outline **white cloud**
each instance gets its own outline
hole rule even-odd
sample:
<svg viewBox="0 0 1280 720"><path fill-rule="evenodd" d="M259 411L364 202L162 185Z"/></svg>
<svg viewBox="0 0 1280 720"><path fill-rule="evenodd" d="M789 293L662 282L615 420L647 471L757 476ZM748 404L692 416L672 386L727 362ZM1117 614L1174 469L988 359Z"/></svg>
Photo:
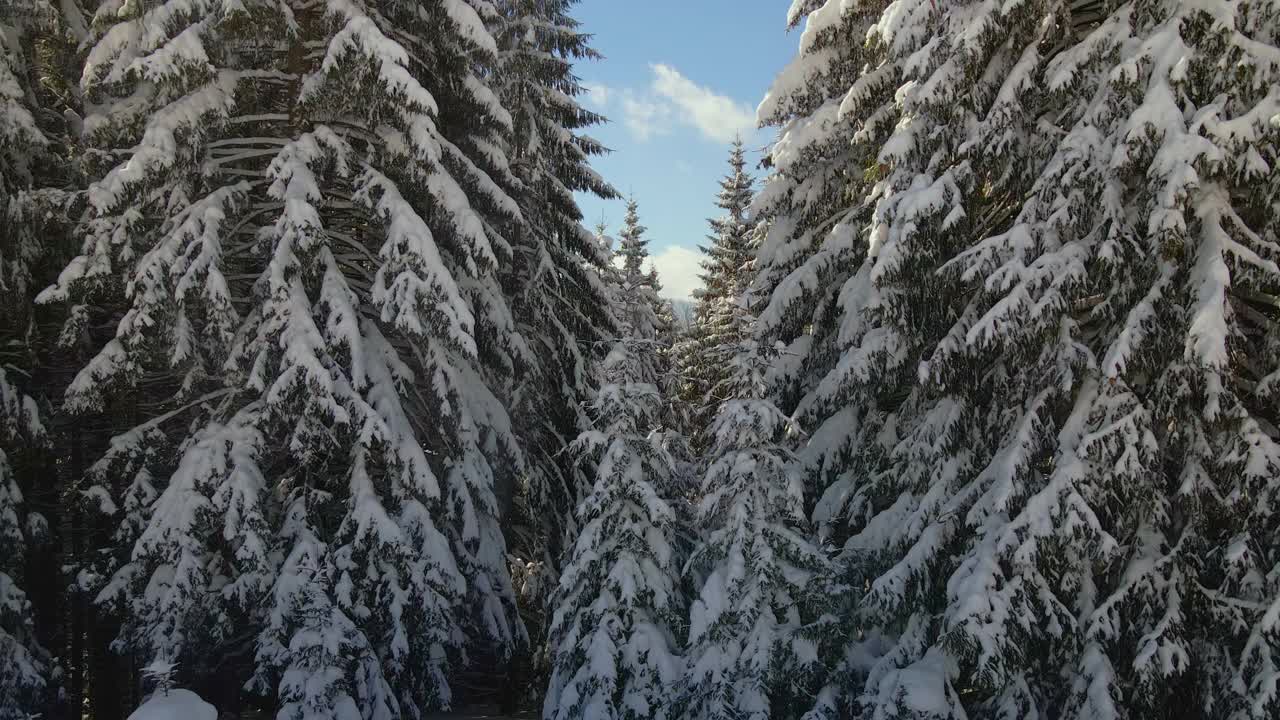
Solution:
<svg viewBox="0 0 1280 720"><path fill-rule="evenodd" d="M615 89L601 83L588 81L582 84L585 94L585 102L600 112L614 107L621 112L621 122L637 140L644 142L655 136L667 134L671 131L674 108L665 99L648 94L641 94L629 88Z"/></svg>
<svg viewBox="0 0 1280 720"><path fill-rule="evenodd" d="M702 271L701 265L703 254L697 249L673 245L665 248L656 254L650 256L644 267L646 272L656 268L662 288L661 296L670 299L692 299L693 291L703 286L699 275ZM611 260L614 267L621 269L623 265L623 257L613 253ZM616 250L616 239L610 238L610 249Z"/></svg>
<svg viewBox="0 0 1280 720"><path fill-rule="evenodd" d="M671 133L677 124L691 127L710 140L727 143L739 135L749 138L756 128L754 111L748 106L697 84L669 65L659 63L650 65L654 75L649 87L639 90L628 88L613 88L598 82L583 82L586 103L598 110L612 109L620 113L622 123L638 141L644 142L654 137Z"/></svg>
<svg viewBox="0 0 1280 720"><path fill-rule="evenodd" d="M702 254L697 250L681 246L668 246L651 257L651 263L656 268L663 287L662 296L679 299L690 299L693 291L701 287L702 283L698 276L701 271Z"/></svg>
<svg viewBox="0 0 1280 720"><path fill-rule="evenodd" d="M628 90L622 94L623 123L639 141L646 141L654 136L668 134L671 130L672 109L662 101L638 96Z"/></svg>
<svg viewBox="0 0 1280 720"><path fill-rule="evenodd" d="M583 82L582 86L586 93L586 98L588 103L602 109L608 106L613 92L612 88L600 83L590 82Z"/></svg>
<svg viewBox="0 0 1280 720"><path fill-rule="evenodd" d="M655 64L650 66L654 72L653 91L670 102L679 110L682 121L695 127L708 138L721 142L729 142L739 135L747 136L756 128L755 113L750 107L695 83L684 76L676 69L664 64Z"/></svg>

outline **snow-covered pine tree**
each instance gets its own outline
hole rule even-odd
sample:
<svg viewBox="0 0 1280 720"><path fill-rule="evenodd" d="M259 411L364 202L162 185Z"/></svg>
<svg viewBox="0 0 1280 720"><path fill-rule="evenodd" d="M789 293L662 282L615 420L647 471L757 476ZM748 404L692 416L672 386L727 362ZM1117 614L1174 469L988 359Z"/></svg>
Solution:
<svg viewBox="0 0 1280 720"><path fill-rule="evenodd" d="M878 80L872 72L861 77L862 68L877 66L877 42L864 42L887 2L863 3L853 6L796 0L789 11L788 28L805 24L797 55L777 78L757 111L761 123L778 126L778 135L764 159L770 173L750 208L764 232L756 252L756 274L749 292L760 309L758 328L762 335L789 343L774 374L783 412L793 412L805 392L830 369L839 353L840 329L834 318L836 300L862 266L866 255L865 244L858 242L856 229L869 213L868 199L879 171L875 148L896 121L891 74ZM859 122L838 122L846 95L856 102ZM819 487L831 483L831 477L821 477Z"/></svg>
<svg viewBox="0 0 1280 720"><path fill-rule="evenodd" d="M585 227L574 193L583 191L605 199L618 197L616 191L593 171L588 161L606 150L583 132L604 119L582 107L577 99L584 91L574 71L574 63L599 58L571 13L576 0L503 0L499 5L504 20L498 38L501 66L499 96L513 114L512 172L521 185L515 196L525 222L512 234L513 261L503 276L520 331L531 353L514 399L513 418L527 454L527 479L516 493L535 537L521 550L531 559L557 562L564 552L564 538L573 536L573 511L591 485L580 474L579 465L560 451L583 429L580 408L590 398L592 369L602 341L616 334L607 289L601 279L611 258L608 250Z"/></svg>
<svg viewBox="0 0 1280 720"><path fill-rule="evenodd" d="M651 433L660 420L664 408L657 386L641 379L649 370L640 355L650 344L623 338L602 362L603 382L590 409L595 425L576 441L576 448L596 461L596 482L579 511L580 532L567 558L555 598L549 639L552 656L552 674L542 714L549 720L587 718L640 720L668 718L669 703L681 670L677 632L684 609L680 594L679 569L681 558L676 545L677 513L666 497L674 474L671 461ZM642 294L632 292L634 304L648 307Z"/></svg>
<svg viewBox="0 0 1280 720"><path fill-rule="evenodd" d="M873 32L888 1L844 6L837 2L794 2L787 18L790 29L805 24L796 58L779 75L758 110L760 122L778 127L778 134L764 161L770 172L750 209L762 234L755 255L755 274L748 292L750 306L759 308L757 332L761 341L785 343L770 372L771 396L786 415L799 416L810 434L797 453L802 474L817 502L811 516L823 539L842 544L849 533L843 504L863 477L879 465L891 435L879 440L881 430L893 427L894 413L911 378L889 371L879 357L860 358L855 352L868 329L860 316L869 284L871 247L864 235L882 170L877 158L879 146L897 123L900 112L894 101L896 69L876 73L884 63L884 45ZM870 647L851 646L847 653L821 659L833 667L831 681L816 700L814 718L856 717L861 713L857 702L866 671L860 657L877 657L878 628L855 617L847 598L832 598L828 604L849 621L848 636L865 636ZM858 396L834 384L817 393L823 380L843 358L847 349L850 361L864 360ZM859 593L863 585L855 575L849 583Z"/></svg>
<svg viewBox="0 0 1280 720"><path fill-rule="evenodd" d="M703 285L696 293L696 301L691 324L675 353L680 379L679 397L690 417L691 441L695 450L702 451L711 446L710 424L718 411L720 401L726 398L720 390L730 374L729 360L743 339L736 334L742 325L737 319L738 304L751 284L752 243L756 232L750 216L750 206L753 195L753 179L747 171L744 147L740 138L733 143L729 159L730 171L721 181L716 203L724 214L709 220L711 231L708 244L699 247L704 257L700 277Z"/></svg>
<svg viewBox="0 0 1280 720"><path fill-rule="evenodd" d="M594 236L597 247L610 261L600 270L600 278L606 291L607 298L610 303L611 313L614 317L616 322L620 314L617 307L618 297L621 286L622 269L612 262L617 244L617 239L608 234L607 225L603 219L595 225Z"/></svg>
<svg viewBox="0 0 1280 720"><path fill-rule="evenodd" d="M650 269L649 276L649 284L659 299L655 307L655 315L657 319L657 343L658 365L661 375L660 384L669 405L674 404L674 395L669 393L677 388L675 365L674 348L681 330L675 314L674 304L670 299L662 297L663 287L655 267Z"/></svg>
<svg viewBox="0 0 1280 720"><path fill-rule="evenodd" d="M0 160L0 243L0 291L14 294L20 282L22 292L26 290L29 258L38 252L29 246L32 241L19 225L20 218L15 216L21 193L30 191L34 182L33 174L38 155L50 142L36 120L32 91L27 80L29 71L26 48L29 22L49 22L48 7L36 2L5 0L0 8L0 73Z"/></svg>
<svg viewBox="0 0 1280 720"><path fill-rule="evenodd" d="M619 267L617 311L623 315L617 319L625 326L628 340L634 344L640 366L637 381L657 386L664 376L661 365L660 338L665 329L660 313L662 303L655 273L645 267L650 258L648 247L649 241L645 235L647 228L640 223L637 201L633 198L628 200L623 227L619 233L615 250L615 264Z"/></svg>
<svg viewBox="0 0 1280 720"><path fill-rule="evenodd" d="M397 701L366 634L335 599L334 580L344 574L333 564L333 557L309 523L316 511L308 505L328 502L325 492L297 493L285 511L281 535L291 544L274 588L274 611L270 614L257 651L265 663L287 656L287 664L280 676L278 719L305 720L315 717L332 717L338 720L391 719L400 715Z"/></svg>
<svg viewBox="0 0 1280 720"><path fill-rule="evenodd" d="M717 392L722 399L709 433L712 441L698 515L703 538L691 555L685 574L701 589L691 606L687 668L681 694L681 717L703 720L763 720L798 717L808 710L822 679L819 644L832 645L832 616L824 612L835 570L826 553L814 540L804 508L803 483L786 437L797 429L768 397L769 351L752 338L746 311L741 309L720 328L741 339L725 357L731 368Z"/></svg>
<svg viewBox="0 0 1280 720"><path fill-rule="evenodd" d="M77 2L54 3L43 0L0 0L0 308L0 478L0 647L0 720L20 720L50 713L59 690L54 660L41 642L36 620L47 619L57 611L50 603L38 612L36 588L61 587L57 566L29 553L38 542L50 548L49 520L31 500L58 496L57 479L49 447L47 389L41 385L43 339L34 318L33 299L39 284L50 281L50 269L65 250L69 227L68 210L75 198L75 174L68 156L69 136L75 131L64 116L68 68L83 20Z"/></svg>
<svg viewBox="0 0 1280 720"><path fill-rule="evenodd" d="M1274 208L1277 12L1275 4L1034 2L1001 6L924 0L893 4L795 3L793 21L809 15L799 60L779 81L761 113L784 126L764 204L773 217L762 288L772 293L765 331L792 341L799 361L778 365L801 412L818 426L804 456L826 491L814 514L832 530L847 518L846 560L868 590L857 615L859 635L831 687L821 695L814 716L1011 717L1263 717L1276 711L1276 523L1277 440L1267 378L1275 376L1274 315L1263 309L1277 286ZM855 268L826 295L831 268Z"/></svg>
<svg viewBox="0 0 1280 720"><path fill-rule="evenodd" d="M292 673L308 664L318 615L349 620L332 681L366 717L415 717L450 700L446 674L454 654L476 645L508 647L520 637L493 491L496 475L519 469L520 452L506 415L504 378L519 343L496 273L511 251L503 232L521 213L504 188L510 173L503 149L512 121L486 82L498 50L484 23L497 20L489 3L445 0L411 4L377 1L190 3L176 0L145 4L109 2L100 7L83 85L96 112L84 125L103 157L124 156L90 189L84 248L43 299L72 302L70 331L113 330L66 393L71 413L100 413L118 396L146 390L136 426L119 435L95 466L87 493L118 521L112 572L98 598L124 616L120 648L177 661L191 681L206 680L210 663L257 645L256 661L220 666L293 711ZM324 585L307 590L289 562L303 532L277 526L284 516L321 542Z"/></svg>
<svg viewBox="0 0 1280 720"><path fill-rule="evenodd" d="M637 202L632 197L628 202L623 227L619 234L614 265L619 269L615 291L615 312L628 332L641 368L641 378L654 384L663 402L663 410L657 426L660 430L657 440L672 455L676 470L675 486L681 494L691 482L694 470L692 456L685 433L689 422L678 399L679 382L678 367L674 350L678 330L671 301L661 297L662 287L656 268L652 265L648 248L647 228L640 224Z"/></svg>
<svg viewBox="0 0 1280 720"><path fill-rule="evenodd" d="M961 600L948 623L983 638L1001 629L990 610L1019 603L1020 585L1056 590L1062 605L1043 614L1076 620L1061 632L1080 644L1063 716L1271 718L1280 708L1280 531L1273 509L1280 500L1280 436L1272 386L1280 374L1276 303L1280 287L1280 192L1280 4L1185 3L1169 0L1118 6L1075 46L1045 61L1042 80L1049 91L1079 98L1057 122L1065 131L1007 230L979 234L980 241L945 268L974 288L970 307L929 361L938 382L983 351L1028 374L1023 386L997 394L1006 406L1020 403L1024 419L1006 432L999 473L985 471L973 485L982 492L967 512L982 537L950 581ZM1053 469L1033 475L1019 456L1042 441L1027 429L1057 419ZM987 609L966 599L991 586L1000 588ZM1071 570L1092 560L1095 579ZM1080 537L1096 540L1089 553L1079 550Z"/></svg>
<svg viewBox="0 0 1280 720"><path fill-rule="evenodd" d="M33 298L67 253L70 217L83 180L70 156L78 119L72 106L74 78L68 77L73 69L75 46L85 36L84 19L77 1L55 2L48 0L0 0L0 298L7 312L0 316L0 362L21 364L31 371L31 356L36 353Z"/></svg>
<svg viewBox="0 0 1280 720"><path fill-rule="evenodd" d="M508 493L527 467L524 450L510 420L514 376L520 357L528 354L528 340L521 336L511 309L521 301L503 290L501 269L513 263L512 235L518 235L523 210L513 195L520 182L511 172L508 153L514 121L493 87L499 49L488 28L501 29L502 20L495 5L487 0L450 0L428 10L398 9L422 18L416 26L419 38L433 38L444 48L423 80L439 107L438 123L445 151L441 167L456 178L456 187L467 194L462 201L452 189L435 196L425 209L441 229L432 228L457 263L453 270L462 299L472 308L475 350L454 342L447 331L426 353L419 353L423 380L429 377L440 397L436 410L422 407L419 417L447 417L440 440L432 441L433 432L424 432L447 486L448 522L441 526L453 545L468 590L454 609L464 633L464 648L504 659L528 640L516 606L496 490ZM452 39L435 38L432 24L442 22L458 31Z"/></svg>
<svg viewBox="0 0 1280 720"><path fill-rule="evenodd" d="M10 380L10 370L0 363L0 539L5 549L0 561L0 720L25 720L44 711L49 683L50 657L36 637L31 604L23 588L26 571L26 548L32 536L41 536L49 531L40 514L27 511L17 473L16 461L24 449L31 449L45 440L45 431L35 401Z"/></svg>
<svg viewBox="0 0 1280 720"><path fill-rule="evenodd" d="M83 179L71 157L71 146L79 132L75 103L76 46L88 36L82 9L75 0L0 0L0 296L8 311L0 319L0 357L21 345L24 352L31 352L33 295L49 280L52 265L66 258L71 216Z"/></svg>
<svg viewBox="0 0 1280 720"><path fill-rule="evenodd" d="M634 280L639 271L623 265L614 299L622 335L600 365L600 386L587 411L593 425L575 440L574 449L595 465L595 484L578 510L579 533L568 554L554 600L549 639L552 673L542 715L549 720L603 719L658 720L668 717L670 699L681 670L679 629L685 609L679 577L682 560L678 536L680 511L672 502L675 468L656 431L666 411L653 371L653 300L650 286Z"/></svg>

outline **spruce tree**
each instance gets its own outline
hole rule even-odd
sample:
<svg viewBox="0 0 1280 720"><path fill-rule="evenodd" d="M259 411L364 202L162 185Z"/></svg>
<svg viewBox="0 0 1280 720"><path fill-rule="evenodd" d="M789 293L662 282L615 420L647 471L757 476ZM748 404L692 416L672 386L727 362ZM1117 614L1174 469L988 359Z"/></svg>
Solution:
<svg viewBox="0 0 1280 720"><path fill-rule="evenodd" d="M1075 391L1061 400L1054 469L1044 480L1010 492L1019 513L991 501L1008 492L993 476L969 515L983 518L991 539L952 581L972 588L1004 579L1001 572L978 563L1003 551L1019 561L1005 582L1062 588L1063 603L1077 618L1078 656L1067 658L1077 675L1064 704L1066 714L1100 717L1164 717L1192 710L1201 717L1262 718L1280 712L1280 629L1274 616L1280 605L1280 529L1271 510L1279 498L1280 446L1268 378L1277 377L1275 303L1280 281L1275 161L1280 157L1275 53L1280 46L1280 6L1152 2L1117 8L1074 47L1045 63L1047 86L1085 98L1061 123L1065 130L1007 230L988 233L943 269L967 284L982 278L972 300L974 309L954 325L975 347L990 346L1028 376L1019 392L1029 422L1041 423L1053 405L1050 383ZM973 354L942 342L929 362L938 378ZM995 625L967 606L954 622L967 628ZM1062 545L1080 536L1097 538L1092 554ZM1007 434L1011 455L1042 441ZM1063 558L1082 569L1063 572Z"/></svg>
<svg viewBox="0 0 1280 720"><path fill-rule="evenodd" d="M537 560L559 560L565 536L572 536L573 511L590 485L570 458L559 452L583 429L579 409L589 399L593 364L598 358L601 343L616 334L608 292L600 277L607 272L610 254L583 225L583 217L573 193L583 192L610 200L618 193L589 166L590 159L603 154L606 148L583 133L604 119L584 108L577 99L585 91L574 73L574 63L600 59L571 14L575 1L505 0L500 4L503 20L498 38L501 66L499 95L512 114L511 172L521 187L515 196L523 221L512 235L513 261L503 274L519 329L528 346L511 413L523 445L528 451L525 486L517 490L520 509L540 539L520 550Z"/></svg>
<svg viewBox="0 0 1280 720"><path fill-rule="evenodd" d="M748 301L759 310L757 332L761 341L785 344L771 371L771 398L787 416L796 417L810 434L796 450L799 468L816 503L810 512L822 538L843 545L850 532L844 503L867 471L881 461L880 429L892 427L895 406L908 378L885 371L881 363L862 371L863 392L855 398L828 388L829 399L815 391L845 353L856 360L857 341L865 330L856 311L842 312L840 303L863 303L871 265L863 228L868 221L880 168L876 158L878 147L897 120L892 73L882 78L863 70L879 67L883 46L871 32L888 2L865 3L843 9L838 3L795 3L788 16L789 28L805 25L797 55L777 78L759 108L759 120L780 129L763 162L771 171L751 207L760 231ZM866 668L846 658L878 656L880 631L873 622L856 617L849 596L828 598L828 608L846 621L845 636L867 638L866 649L851 643L848 652L821 659L832 668L827 685L815 700L814 718L857 717ZM839 122L846 96L850 97L851 122ZM846 568L856 567L847 549L839 559ZM848 584L859 593L865 584L854 575Z"/></svg>
<svg viewBox="0 0 1280 720"><path fill-rule="evenodd" d="M76 174L69 147L74 128L62 114L71 110L66 90L75 41L73 27L84 26L77 2L53 3L42 0L4 0L0 2L0 308L0 473L0 668L0 718L8 720L52 713L60 689L55 661L42 642L59 607L47 589L62 586L57 563L46 562L55 546L49 519L58 520L52 500L60 493L51 449L47 341L33 307L34 296L65 249L76 199Z"/></svg>
<svg viewBox="0 0 1280 720"><path fill-rule="evenodd" d="M702 262L702 287L696 291L696 302L691 324L675 353L680 375L679 397L690 417L691 439L696 450L706 450L711 444L710 425L727 390L724 386L729 376L729 361L743 339L737 333L741 326L737 319L738 307L751 283L752 244L757 233L751 220L750 207L753 196L753 180L746 170L745 152L740 138L734 142L730 155L730 173L722 178L716 204L725 214L709 220L711 230L710 243L699 248L705 257Z"/></svg>
<svg viewBox="0 0 1280 720"><path fill-rule="evenodd" d="M520 636L493 490L498 475L517 472L523 458L507 417L503 362L516 353L517 334L496 270L511 257L506 231L520 210L504 188L511 117L486 82L499 50L485 23L497 20L489 3L189 3L176 1L115 6L99 15L83 87L96 112L84 124L100 158L119 157L90 189L84 246L43 300L70 302L70 332L90 335L100 348L70 385L64 407L82 417L110 410L117 399L146 389L136 425L116 437L94 467L87 490L118 523L98 600L124 618L119 648L175 662L194 681L208 681L212 662L254 644L257 660L228 668L292 717L299 705L296 673L322 666L333 672L333 692L351 698L362 717L417 717L450 701L449 667L470 648L510 647ZM343 639L315 657L317 633ZM335 715L346 707L317 703L312 710Z"/></svg>
<svg viewBox="0 0 1280 720"><path fill-rule="evenodd" d="M280 677L278 718L297 720L331 716L341 720L358 720L366 717L389 718L397 716L397 702L367 637L348 613L334 601L334 580L341 574L323 542L309 531L306 504L319 498L298 497L288 509L283 532L294 542L281 572L293 579L292 583L276 583L275 608L288 608L288 612L272 613L258 650L261 658L267 662L287 653L288 663Z"/></svg>
<svg viewBox="0 0 1280 720"><path fill-rule="evenodd" d="M614 304L619 323L626 329L626 337L633 343L640 369L637 381L654 384L661 391L673 385L668 345L671 331L671 313L664 308L665 302L660 296L661 285L655 269L651 265L646 227L641 224L636 200L632 198L628 200L623 226L619 233L614 251L614 265L617 269ZM669 417L668 407L664 412L664 420Z"/></svg>
<svg viewBox="0 0 1280 720"><path fill-rule="evenodd" d="M1272 4L1149 2L1120 5L1045 1L1001 6L952 2L860 5L796 3L792 20L808 17L799 59L780 77L761 111L784 129L770 156L776 170L761 198L771 220L759 288L770 295L764 334L787 341L794 357L776 368L786 383L779 396L816 428L802 456L823 493L814 516L842 540L855 586L867 588L854 618L856 637L815 707L816 717L1264 717L1276 711L1276 526L1270 518L1280 461L1266 379L1275 371L1273 314L1261 308L1277 287L1274 208L1275 94L1276 9Z"/></svg>
<svg viewBox="0 0 1280 720"><path fill-rule="evenodd" d="M619 342L602 363L604 383L591 407L596 426L582 435L576 443L580 451L598 455L595 485L579 510L580 533L567 558L554 602L550 634L552 673L543 713L548 720L570 720L576 718L666 718L669 699L681 670L676 632L680 613L679 556L676 545L676 512L666 497L673 473L670 459L651 435L650 428L660 420L662 405L656 385L637 380L646 370L636 351L627 340Z"/></svg>
<svg viewBox="0 0 1280 720"><path fill-rule="evenodd" d="M745 311L739 311L732 320L742 340L727 354L730 375L718 390L723 396L709 433L712 442L698 515L703 538L692 554L685 574L701 587L690 613L688 668L682 693L682 717L714 719L757 719L797 717L808 709L816 683L821 680L819 646L831 644L831 621L823 606L835 573L824 550L816 544L804 510L804 486L786 437L797 429L768 397L769 352L752 339Z"/></svg>
<svg viewBox="0 0 1280 720"><path fill-rule="evenodd" d="M48 532L47 522L39 514L26 509L18 475L20 455L44 442L46 433L36 402L10 380L10 371L0 364L0 539L5 549L0 565L0 717L4 720L22 720L41 713L47 699L46 691L50 683L50 657L36 637L31 602L23 588L26 571L26 549L33 536L39 538Z"/></svg>
<svg viewBox="0 0 1280 720"><path fill-rule="evenodd" d="M640 223L637 200L630 198L627 204L623 227L619 233L615 250L615 264L620 268L618 280L622 297L617 300L619 311L624 314L619 320L626 326L628 335L642 351L641 365L642 369L641 381L656 383L660 375L657 349L660 335L666 329L659 316L662 301L659 295L660 286L655 272L645 267L649 260L649 240L645 235L647 228Z"/></svg>
<svg viewBox="0 0 1280 720"><path fill-rule="evenodd" d="M615 281L615 312L624 326L628 328L641 369L641 378L654 384L663 400L663 409L657 426L659 443L672 457L675 467L674 493L683 494L690 483L694 470L694 463L685 432L689 425L678 396L680 382L679 369L674 350L678 331L671 302L661 297L662 287L656 268L652 265L648 248L647 228L640 224L637 202L633 198L628 201L623 227L619 234L614 265L619 269Z"/></svg>
<svg viewBox="0 0 1280 720"><path fill-rule="evenodd" d="M593 425L575 441L574 448L595 464L595 484L578 511L579 533L567 557L554 600L549 637L552 673L542 713L547 720L572 720L583 717L632 720L668 718L670 699L681 671L678 630L684 610L679 575L682 558L678 541L679 510L671 503L675 469L655 430L664 418L664 403L654 379L652 353L653 306L649 286L633 282L637 270L624 265L616 299L623 334L600 365L601 384L589 408Z"/></svg>
<svg viewBox="0 0 1280 720"><path fill-rule="evenodd" d="M608 234L607 224L603 219L595 226L594 237L598 250L611 260L601 269L600 277L604 287L612 314L616 317L618 313L617 303L621 285L622 269L613 263L617 240Z"/></svg>

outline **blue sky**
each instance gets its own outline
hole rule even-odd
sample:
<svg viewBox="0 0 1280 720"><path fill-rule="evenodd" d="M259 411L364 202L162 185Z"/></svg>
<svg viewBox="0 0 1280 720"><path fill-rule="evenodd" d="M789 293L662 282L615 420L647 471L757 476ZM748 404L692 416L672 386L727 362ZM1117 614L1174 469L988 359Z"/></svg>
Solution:
<svg viewBox="0 0 1280 720"><path fill-rule="evenodd" d="M593 46L606 56L603 61L579 64L577 73L592 92L583 102L612 121L589 132L614 151L593 165L624 194L635 194L651 243L651 250L669 296L684 297L696 283L697 247L707 233L707 219L717 214L714 202L720 178L726 173L729 142L740 129L750 148L761 149L772 133L754 130L755 109L775 76L793 56L799 34L786 32L785 21L790 0L582 0L575 12L585 31L594 35ZM593 227L603 216L613 234L624 215L624 203L580 197L588 225ZM752 153L752 168L760 155Z"/></svg>

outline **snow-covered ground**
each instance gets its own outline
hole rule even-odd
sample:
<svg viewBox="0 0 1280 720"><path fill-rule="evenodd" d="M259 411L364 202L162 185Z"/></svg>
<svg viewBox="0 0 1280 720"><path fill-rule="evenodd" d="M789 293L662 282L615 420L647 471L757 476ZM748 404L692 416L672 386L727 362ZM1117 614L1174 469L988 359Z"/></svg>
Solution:
<svg viewBox="0 0 1280 720"><path fill-rule="evenodd" d="M152 695L130 715L128 720L217 720L217 710L194 692L183 689L172 689L165 693Z"/></svg>
<svg viewBox="0 0 1280 720"><path fill-rule="evenodd" d="M535 720L539 715L533 712L512 714L503 714L495 709L486 710L482 709L472 709L429 716L429 720Z"/></svg>

